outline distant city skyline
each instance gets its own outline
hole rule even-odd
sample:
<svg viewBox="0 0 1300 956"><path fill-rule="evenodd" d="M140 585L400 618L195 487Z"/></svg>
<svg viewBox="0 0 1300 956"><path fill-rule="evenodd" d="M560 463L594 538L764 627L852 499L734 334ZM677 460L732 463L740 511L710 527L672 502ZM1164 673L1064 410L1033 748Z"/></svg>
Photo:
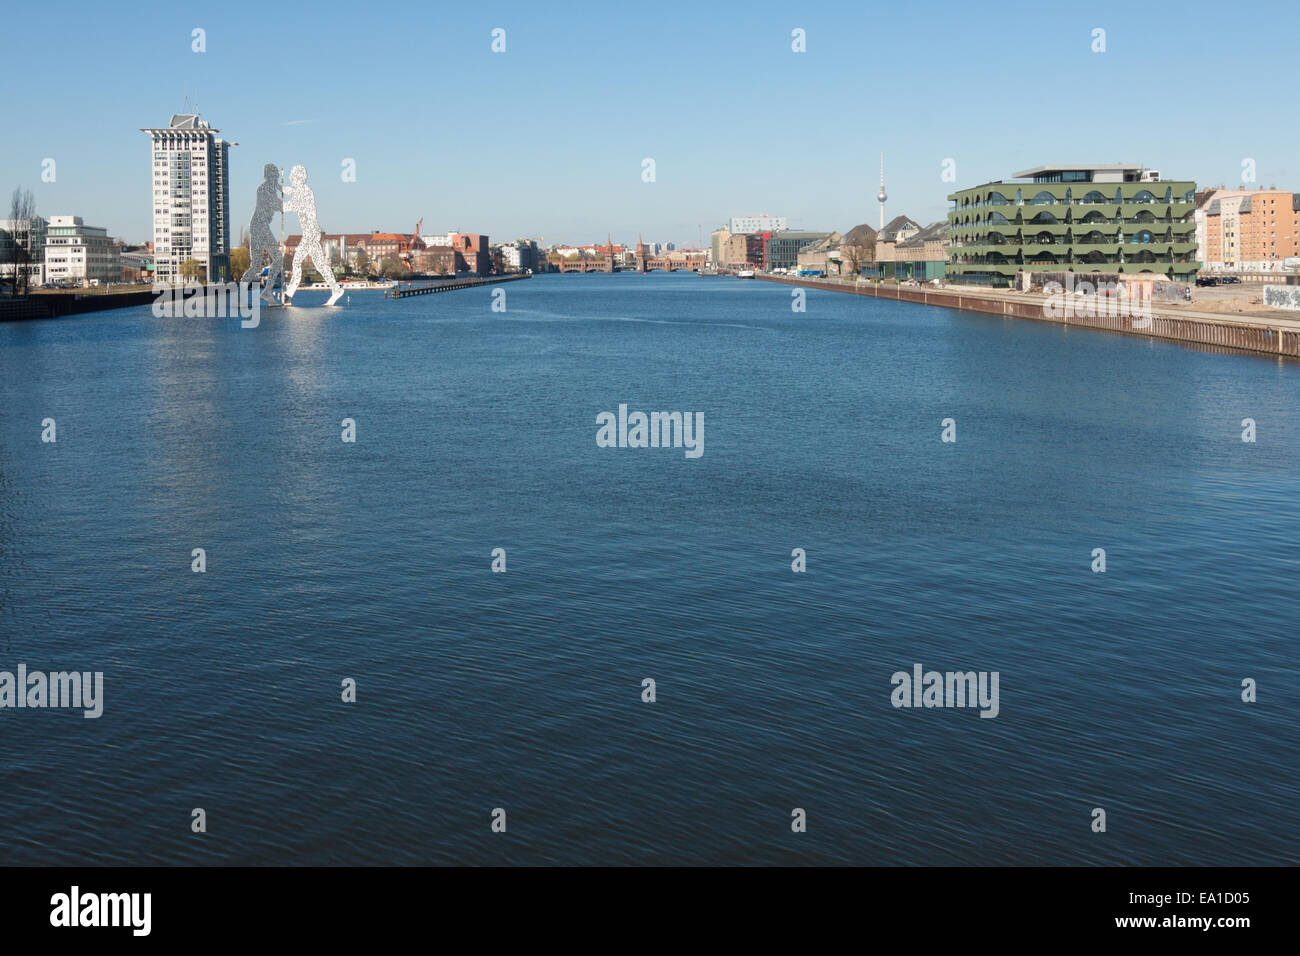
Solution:
<svg viewBox="0 0 1300 956"><path fill-rule="evenodd" d="M77 215L134 244L152 238L149 146L138 130L165 125L173 113L197 112L230 141L231 238L247 227L263 163L305 164L316 189L323 229L331 232L408 231L423 217L427 232L470 231L498 240L541 236L549 243L650 240L694 246L733 216L769 212L799 230L839 230L878 220L879 153L885 153L889 219L902 213L923 224L945 218L948 193L1067 155L1089 161L1142 163L1172 178L1240 188L1244 163L1254 171L1249 186L1300 189L1300 131L1282 120L1291 104L1269 84L1193 83L1197 73L1269 80L1291 69L1291 30L1259 28L1294 16L1282 2L1253 5L1250 18L1225 19L1221 6L1190 0L1175 11L1099 1L1081 11L1010 1L996 11L946 1L915 4L893 22L861 4L832 4L808 10L759 3L694 9L685 18L647 17L634 8L600 8L599 16L522 5L460 10L452 17L421 7L393 8L399 31L373 6L363 22L352 5L323 0L323 34L298 26L303 44L242 28L260 7L236 1L210 13L165 8L139 19L106 21L93 3L64 4L57 27L30 17L8 24L12 46L94 66L94 83L75 70L17 70L11 80L14 103L0 157L0 189L31 188L41 216ZM976 53L1005 47L1010 30L1035 54L1029 61ZM1036 64L1050 64L1034 97L1015 96ZM401 63L401 83L369 81L372 73ZM505 53L492 53L492 30L505 29ZM806 32L806 53L790 49L795 28ZM654 160L654 182L642 181L645 159ZM1097 29L1105 30L1105 52L1093 52ZM356 181L343 181L350 160Z"/></svg>

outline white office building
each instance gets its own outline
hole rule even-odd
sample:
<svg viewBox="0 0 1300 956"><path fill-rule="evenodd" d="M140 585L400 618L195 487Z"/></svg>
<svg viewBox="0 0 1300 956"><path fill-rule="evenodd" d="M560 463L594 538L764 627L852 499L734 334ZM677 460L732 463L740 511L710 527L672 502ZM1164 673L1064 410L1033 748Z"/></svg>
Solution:
<svg viewBox="0 0 1300 956"><path fill-rule="evenodd" d="M776 217L765 214L758 215L738 216L731 217L729 230L731 234L748 234L786 231L787 227L787 217Z"/></svg>
<svg viewBox="0 0 1300 956"><path fill-rule="evenodd" d="M508 271L521 271L523 258L522 253L522 245L517 242L515 243L503 243L500 247L503 265Z"/></svg>
<svg viewBox="0 0 1300 956"><path fill-rule="evenodd" d="M103 284L120 282L122 273L119 244L107 234L106 227L86 226L80 216L55 216L50 218L46 231L44 256L45 280L49 282L69 282L80 285L96 281Z"/></svg>
<svg viewBox="0 0 1300 956"><path fill-rule="evenodd" d="M203 276L209 281L229 281L230 236L229 209L229 147L236 144L217 137L218 131L194 114L173 114L168 127L142 129L151 136L153 211L153 231L157 282L182 281L180 266L191 257L203 267Z"/></svg>
<svg viewBox="0 0 1300 956"><path fill-rule="evenodd" d="M46 281L44 274L44 248L48 221L42 217L36 216L29 219L0 219L0 284L11 284L16 272L21 279L25 275L27 288L37 287Z"/></svg>

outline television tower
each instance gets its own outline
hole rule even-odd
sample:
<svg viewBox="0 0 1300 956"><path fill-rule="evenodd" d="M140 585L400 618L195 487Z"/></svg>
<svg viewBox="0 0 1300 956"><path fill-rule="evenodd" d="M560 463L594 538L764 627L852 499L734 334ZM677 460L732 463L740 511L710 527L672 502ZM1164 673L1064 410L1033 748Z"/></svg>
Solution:
<svg viewBox="0 0 1300 956"><path fill-rule="evenodd" d="M884 176L884 167L883 152L882 150L880 162L880 188L877 197L876 197L880 205L880 231L882 231L885 223L884 218L884 208L888 197L885 189Z"/></svg>

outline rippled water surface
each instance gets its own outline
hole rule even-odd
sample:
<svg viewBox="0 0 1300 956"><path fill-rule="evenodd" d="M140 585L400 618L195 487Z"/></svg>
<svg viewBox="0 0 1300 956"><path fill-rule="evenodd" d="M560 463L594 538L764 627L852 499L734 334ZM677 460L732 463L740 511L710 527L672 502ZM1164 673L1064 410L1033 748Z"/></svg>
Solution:
<svg viewBox="0 0 1300 956"><path fill-rule="evenodd" d="M0 669L104 671L104 713L0 709L0 863L226 863L1209 863L1298 862L1300 366L1118 336L811 290L800 315L786 286L693 275L542 276L504 286L508 311L494 314L488 288L393 302L358 292L343 309L290 308L245 331L236 320L157 319L144 307L64 320L0 324ZM891 707L892 673L923 667L1000 673L1000 713ZM704 451L597 448L595 415L618 408L704 412ZM791 549L807 549L808 573L791 573ZM208 833L190 833L192 808L206 809ZM508 833L489 832L494 807L506 808ZM790 832L794 807L808 811L808 833ZM507 574L489 571L495 547L507 549ZM1107 833L1090 832L1093 807L1107 810ZM357 703L340 702L342 679L357 680ZM40 442L44 418L56 419L57 444ZM1242 679L1258 682L1258 702L1242 703ZM207 573L191 573L194 547L206 549ZM939 441L946 417L957 421L957 443ZM644 677L657 681L657 702L641 702ZM356 444L339 440L346 417L356 419ZM1090 571L1096 547L1106 548L1107 573ZM1244 417L1257 421L1258 441L1241 441Z"/></svg>

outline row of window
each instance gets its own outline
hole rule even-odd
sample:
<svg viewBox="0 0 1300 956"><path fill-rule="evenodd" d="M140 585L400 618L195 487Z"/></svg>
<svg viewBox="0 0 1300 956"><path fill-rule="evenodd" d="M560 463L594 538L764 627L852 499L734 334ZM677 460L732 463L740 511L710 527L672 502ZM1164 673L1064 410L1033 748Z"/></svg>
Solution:
<svg viewBox="0 0 1300 956"><path fill-rule="evenodd" d="M1063 220L1052 213L1044 211L1027 220L1019 219L1015 222L996 212L986 214L983 218L977 217L973 220L957 221L950 223L951 228L976 227L982 224L992 224L1011 225L1019 223L1035 224L1110 223L1153 223L1160 222L1184 224L1191 224L1186 218L1178 219L1171 216L1159 217L1147 211L1142 211L1130 218L1110 217L1094 211L1076 220L1068 217Z"/></svg>
<svg viewBox="0 0 1300 956"><path fill-rule="evenodd" d="M1161 196L1158 192L1147 189L1138 190L1132 197L1125 198L1121 188L1117 188L1111 197L1099 190L1090 190L1079 198L1074 198L1072 190L1067 190L1065 198L1060 198L1047 191L1041 191L1026 201L1021 190L1016 191L1014 201L996 190L983 199L955 201L955 205L960 208L1008 205L1045 205L1068 204L1091 205L1114 204L1133 204L1180 201L1186 203L1195 202L1195 190L1185 192L1180 199L1173 194L1172 187L1167 187Z"/></svg>
<svg viewBox="0 0 1300 956"><path fill-rule="evenodd" d="M1096 230L1072 236L1060 237L1048 233L1028 234L1019 242L1015 236L1005 236L997 231L973 237L969 240L954 240L951 245L1007 244L1012 245L1027 243L1066 245L1073 243L1105 243L1195 242L1191 235L1179 236L1166 231L1161 238L1149 230L1140 230L1132 233L1110 235Z"/></svg>
<svg viewBox="0 0 1300 956"><path fill-rule="evenodd" d="M985 264L1006 266L1063 263L1153 263L1157 262L1174 263L1188 262L1192 261L1188 256L1171 254L1157 255L1148 251L1119 255L1094 252L1072 256L1044 253L1021 257L1000 256L996 254L981 256L952 256L949 261L955 265Z"/></svg>

